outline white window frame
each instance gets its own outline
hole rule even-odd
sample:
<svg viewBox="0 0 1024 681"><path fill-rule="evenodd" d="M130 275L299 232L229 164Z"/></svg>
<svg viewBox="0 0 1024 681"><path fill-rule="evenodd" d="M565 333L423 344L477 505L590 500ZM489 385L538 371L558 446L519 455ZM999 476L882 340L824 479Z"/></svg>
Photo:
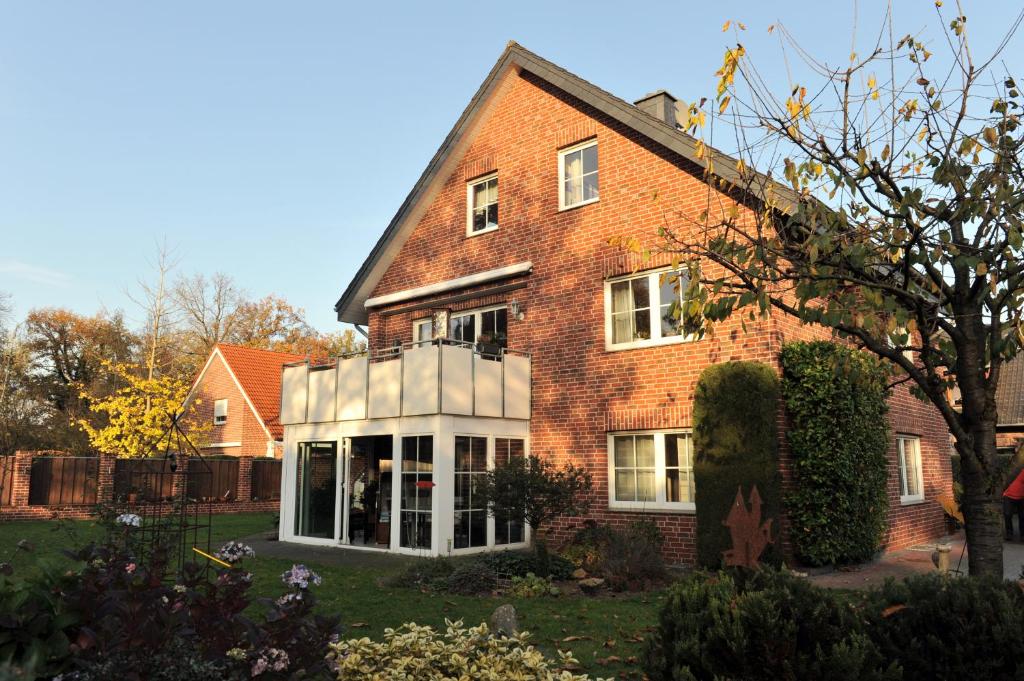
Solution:
<svg viewBox="0 0 1024 681"><path fill-rule="evenodd" d="M432 316L415 320L412 322L413 330L412 338L414 344L423 342L420 338L419 333L422 326L429 326L431 329L431 341L434 337L433 326L434 317Z"/></svg>
<svg viewBox="0 0 1024 681"><path fill-rule="evenodd" d="M600 154L598 154L598 170L594 172L598 173L598 196L594 198L588 199L575 203L567 204L565 200L565 158L568 154L585 149L598 144L598 140L595 138L558 150L558 183L559 211L566 210L598 202L600 199Z"/></svg>
<svg viewBox="0 0 1024 681"><path fill-rule="evenodd" d="M474 328L475 334L479 337L482 325L482 314L488 312L503 309L507 309L508 304L500 304L480 308L461 311L453 311L449 313L448 327L445 331L446 338L451 332L451 325L455 318L460 317L474 315ZM509 321L509 312L506 312L506 325ZM466 342L476 343L476 338Z"/></svg>
<svg viewBox="0 0 1024 681"><path fill-rule="evenodd" d="M477 185L498 179L498 173L496 171L487 175L479 177L467 182L467 210L466 237L472 237L497 231L500 225L501 215L500 200L495 201L499 206L499 221L496 225L477 231L472 230L473 222L473 190ZM498 183L498 190L500 193L500 180Z"/></svg>
<svg viewBox="0 0 1024 681"><path fill-rule="evenodd" d="M690 440L691 459L689 468L691 479L693 475L693 439L692 431L688 429L669 429L667 430L618 431L607 433L608 502L609 510L669 511L681 513L693 513L696 509L695 501L687 502L666 502L665 486L666 482L665 435L687 435ZM655 465L655 489L656 495L654 501L618 501L615 497L615 480L614 439L618 436L634 436L636 435L654 435Z"/></svg>
<svg viewBox="0 0 1024 681"><path fill-rule="evenodd" d="M898 434L896 438L897 442L897 461L900 501L901 505L919 503L925 500L922 462L919 436L904 434ZM907 482L907 468L906 463L907 443L913 443L911 455L916 458L916 478L918 494L910 494Z"/></svg>
<svg viewBox="0 0 1024 681"><path fill-rule="evenodd" d="M604 284L605 350L610 351L618 351L688 342L695 339L694 334L683 333L672 336L663 336L660 322L661 296L660 275L675 271L686 275L685 270L681 268L673 269L669 267L645 272L619 276L607 279ZM618 343L614 343L614 329L612 311L612 285L621 282L648 276L650 300L651 338Z"/></svg>
<svg viewBox="0 0 1024 681"><path fill-rule="evenodd" d="M227 424L228 414L229 403L228 398L214 400L213 422L215 426ZM224 407L221 409L221 404Z"/></svg>

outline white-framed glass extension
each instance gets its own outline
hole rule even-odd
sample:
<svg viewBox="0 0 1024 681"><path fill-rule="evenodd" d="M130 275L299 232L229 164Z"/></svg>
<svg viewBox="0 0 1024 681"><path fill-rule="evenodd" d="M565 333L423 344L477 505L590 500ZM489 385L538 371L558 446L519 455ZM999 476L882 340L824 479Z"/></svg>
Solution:
<svg viewBox="0 0 1024 681"><path fill-rule="evenodd" d="M487 470L529 453L529 421L525 419L483 418L435 414L395 418L292 424L285 427L279 539L283 541L426 556L449 555L526 546L530 530L521 519L493 518L473 495L479 479Z"/></svg>

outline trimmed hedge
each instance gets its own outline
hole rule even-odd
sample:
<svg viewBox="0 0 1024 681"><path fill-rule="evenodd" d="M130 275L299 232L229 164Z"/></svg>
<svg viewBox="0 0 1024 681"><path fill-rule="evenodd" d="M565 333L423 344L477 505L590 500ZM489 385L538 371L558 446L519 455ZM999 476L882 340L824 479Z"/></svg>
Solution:
<svg viewBox="0 0 1024 681"><path fill-rule="evenodd" d="M804 564L819 565L862 562L872 558L881 545L887 524L888 498L887 494L889 433L886 419L888 390L886 373L880 362L857 350L830 342L795 342L784 346L781 355L783 370L782 391L789 420L788 440L793 460L794 489L786 498L794 553Z"/></svg>
<svg viewBox="0 0 1024 681"><path fill-rule="evenodd" d="M740 570L720 573L695 573L672 588L660 614L658 625L646 643L643 669L652 681L823 679L830 681L881 679L929 680L936 679L1024 679L1024 594L1016 583L991 579L957 577L935 573L919 575L898 582L890 579L884 586L864 594L846 594L811 585L806 580L784 572Z"/></svg>
<svg viewBox="0 0 1024 681"><path fill-rule="evenodd" d="M734 502L738 487L742 487L744 501L748 500L752 488L755 483L762 500L762 519L773 518L772 535L778 537L779 511L779 487L777 461L779 381L772 367L756 362L730 362L710 366L703 371L696 386L693 410L697 531L697 557L699 565L715 568L721 566L723 552L732 547L729 529L722 524L728 515ZM763 563L781 564L781 552L776 544L769 544L761 558Z"/></svg>
<svg viewBox="0 0 1024 681"><path fill-rule="evenodd" d="M731 679L775 681L781 679L828 679L834 681L901 679L898 668L884 659L866 633L855 611L826 591L783 572L771 570L751 571L739 570L715 574L696 573L673 588L661 612L658 625L647 642L644 655L644 670L651 681L685 681Z"/></svg>

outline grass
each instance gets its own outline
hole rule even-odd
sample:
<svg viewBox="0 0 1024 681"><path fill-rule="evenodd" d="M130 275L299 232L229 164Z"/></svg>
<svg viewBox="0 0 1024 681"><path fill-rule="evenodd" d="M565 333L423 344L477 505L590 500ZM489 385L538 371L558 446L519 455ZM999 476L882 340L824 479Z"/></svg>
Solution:
<svg viewBox="0 0 1024 681"><path fill-rule="evenodd" d="M641 653L642 642L665 598L663 592L613 595L597 598L574 596L535 598L477 597L424 593L416 590L383 586L382 581L403 568L399 565L390 570L324 564L301 557L301 548L297 548L295 562L303 562L323 576L323 585L315 590L322 612L339 614L345 627L343 636L380 638L385 630L409 621L443 628L445 620L462 620L469 626L487 620L498 605L511 602L518 612L521 628L532 633L532 641L551 655L556 648L572 651L586 673L603 677L641 678L636 659ZM26 539L35 545L36 558L54 563L69 562L60 555L60 549L98 537L102 529L94 522L13 521L0 524L0 560L6 560L19 540ZM214 515L211 546L215 549L226 541L264 532L272 528L272 514ZM294 561L259 556L245 561L245 567L254 574L254 594L274 598L284 591L279 577ZM22 572L31 559L19 554L14 565Z"/></svg>

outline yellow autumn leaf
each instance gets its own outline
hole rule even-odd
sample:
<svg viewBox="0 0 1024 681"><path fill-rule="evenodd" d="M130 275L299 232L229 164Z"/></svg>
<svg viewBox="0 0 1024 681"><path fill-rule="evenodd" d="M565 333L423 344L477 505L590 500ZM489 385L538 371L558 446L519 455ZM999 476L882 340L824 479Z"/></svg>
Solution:
<svg viewBox="0 0 1024 681"><path fill-rule="evenodd" d="M719 108L719 113L722 114L725 112L731 100L731 97L727 95L721 100Z"/></svg>
<svg viewBox="0 0 1024 681"><path fill-rule="evenodd" d="M888 161L890 153L890 148L889 144L886 144L882 152L881 157L882 161Z"/></svg>
<svg viewBox="0 0 1024 681"><path fill-rule="evenodd" d="M998 140L998 135L995 129L991 127L986 127L983 131L984 138L989 144L994 145Z"/></svg>
<svg viewBox="0 0 1024 681"><path fill-rule="evenodd" d="M727 20L723 25L722 28L722 32L726 32L730 26L731 24L731 20Z"/></svg>

